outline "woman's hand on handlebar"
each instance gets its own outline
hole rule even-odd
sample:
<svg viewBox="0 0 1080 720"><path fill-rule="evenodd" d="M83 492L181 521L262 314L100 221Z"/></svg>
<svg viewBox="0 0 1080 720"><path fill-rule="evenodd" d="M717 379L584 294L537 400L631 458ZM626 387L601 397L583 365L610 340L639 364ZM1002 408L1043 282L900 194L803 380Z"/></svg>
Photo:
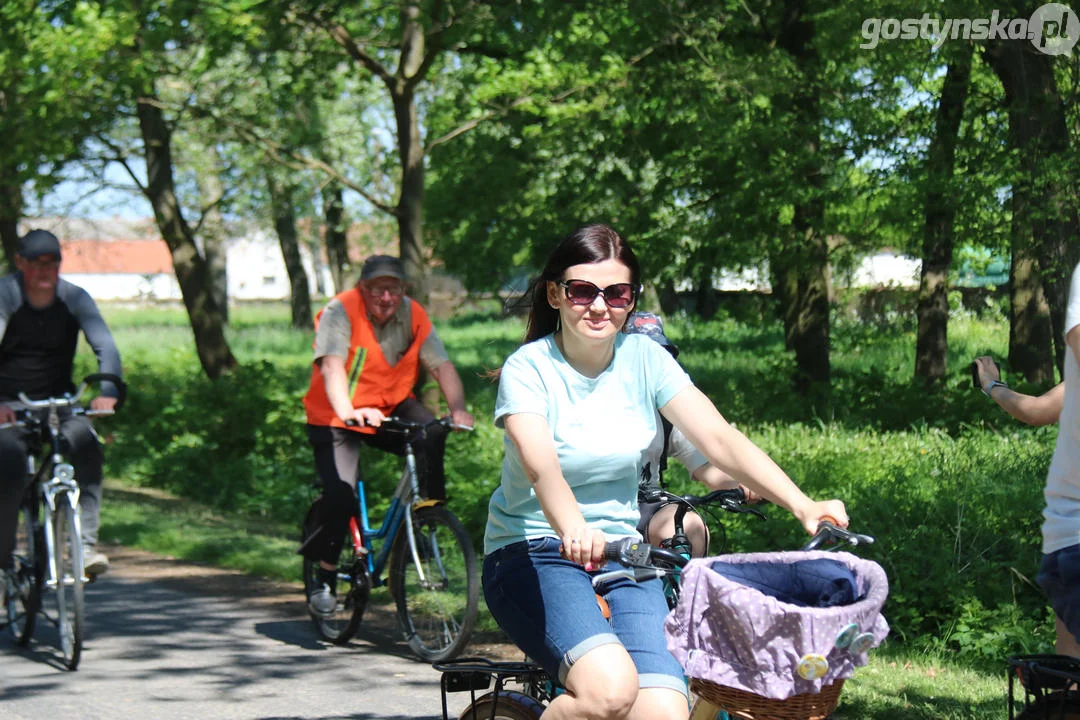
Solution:
<svg viewBox="0 0 1080 720"><path fill-rule="evenodd" d="M564 558L583 566L587 570L592 570L604 565L607 540L605 534L599 530L590 528L586 525L582 525L563 534L561 552Z"/></svg>
<svg viewBox="0 0 1080 720"><path fill-rule="evenodd" d="M840 528L848 528L849 518L843 502L836 499L832 500L820 501L810 503L802 513L796 513L796 516L806 530L808 534L813 535L817 532L819 522L824 519L828 519Z"/></svg>
<svg viewBox="0 0 1080 720"><path fill-rule="evenodd" d="M6 405L0 405L0 424L5 424L14 423L17 419L15 411L10 407Z"/></svg>

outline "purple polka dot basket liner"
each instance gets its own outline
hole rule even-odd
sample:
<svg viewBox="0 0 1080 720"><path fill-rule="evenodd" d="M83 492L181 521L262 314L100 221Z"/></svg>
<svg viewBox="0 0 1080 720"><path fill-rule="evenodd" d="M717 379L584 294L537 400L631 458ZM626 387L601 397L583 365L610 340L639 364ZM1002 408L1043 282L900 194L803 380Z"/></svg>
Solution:
<svg viewBox="0 0 1080 720"><path fill-rule="evenodd" d="M869 650L879 645L888 634L888 624L880 613L888 593L888 579L879 564L845 552L788 551L765 553L741 553L691 560L682 572L680 602L664 621L668 648L690 677L778 700L821 691L823 687L852 676L855 668L867 664Z"/></svg>

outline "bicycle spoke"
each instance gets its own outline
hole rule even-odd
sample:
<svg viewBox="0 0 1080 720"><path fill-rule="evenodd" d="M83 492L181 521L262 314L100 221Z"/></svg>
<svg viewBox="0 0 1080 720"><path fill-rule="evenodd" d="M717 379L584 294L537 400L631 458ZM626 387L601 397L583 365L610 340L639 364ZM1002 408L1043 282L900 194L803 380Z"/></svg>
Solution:
<svg viewBox="0 0 1080 720"><path fill-rule="evenodd" d="M444 507L427 507L415 511L412 521L415 555L408 541L407 528L403 528L395 543L392 561L392 587L403 632L413 650L424 659L433 662L448 659L457 655L467 643L476 617L479 589L475 553L460 521Z"/></svg>
<svg viewBox="0 0 1080 720"><path fill-rule="evenodd" d="M333 591L337 601L335 609L328 617L311 613L312 620L320 636L337 644L347 643L355 634L361 621L366 606L371 583L367 571L366 558L355 556L350 547L347 554L343 554ZM317 562L304 558L303 569L305 601L310 595L321 583ZM309 513L303 524L301 541L302 545L316 529L313 511Z"/></svg>
<svg viewBox="0 0 1080 720"><path fill-rule="evenodd" d="M35 503L30 502L20 507L13 558L12 574L8 577L0 577L4 584L6 617L5 621L9 632L17 644L26 646L33 634L40 605L42 576L39 571L38 556L40 545L34 525Z"/></svg>

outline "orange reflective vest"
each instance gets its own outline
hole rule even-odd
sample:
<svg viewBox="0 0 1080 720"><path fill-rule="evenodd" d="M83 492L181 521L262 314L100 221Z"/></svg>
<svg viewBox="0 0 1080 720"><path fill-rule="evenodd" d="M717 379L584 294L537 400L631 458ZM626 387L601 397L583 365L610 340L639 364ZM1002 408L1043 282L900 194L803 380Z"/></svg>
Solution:
<svg viewBox="0 0 1080 720"><path fill-rule="evenodd" d="M413 339L406 352L395 366L391 366L384 356L375 336L373 325L367 314L366 305L358 288L354 287L337 295L336 299L341 302L351 321L351 335L349 353L345 363L350 394L353 407L373 407L388 415L399 403L413 396L413 389L419 373L419 350L433 328L427 314L419 303L411 301L411 327ZM326 392L324 378L318 363L314 363L308 390L303 399L308 424L324 426L346 427L333 410ZM357 432L374 433L374 428L349 427ZM314 318L316 331L323 311Z"/></svg>

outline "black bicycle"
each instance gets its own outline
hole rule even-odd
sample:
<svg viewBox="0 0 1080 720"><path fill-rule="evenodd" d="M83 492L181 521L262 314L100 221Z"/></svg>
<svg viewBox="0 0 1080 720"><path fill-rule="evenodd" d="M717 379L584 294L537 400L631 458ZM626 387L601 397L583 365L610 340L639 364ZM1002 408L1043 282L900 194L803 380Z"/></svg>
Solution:
<svg viewBox="0 0 1080 720"><path fill-rule="evenodd" d="M65 443L60 431L62 419L74 415L95 416L112 414L115 410L90 410L83 407L81 397L92 382L112 382L120 392L116 408L122 405L126 392L125 383L115 375L98 373L86 376L74 394L34 401L20 393L19 400L25 407L19 420L1 427L21 427L29 430L30 448L27 471L28 485L19 513L12 569L5 593L8 628L17 644L24 646L29 643L40 617L57 627L65 668L76 670L81 656L85 619L83 552L79 506L80 491L73 466L65 461ZM53 608L45 601L47 590L51 596Z"/></svg>

